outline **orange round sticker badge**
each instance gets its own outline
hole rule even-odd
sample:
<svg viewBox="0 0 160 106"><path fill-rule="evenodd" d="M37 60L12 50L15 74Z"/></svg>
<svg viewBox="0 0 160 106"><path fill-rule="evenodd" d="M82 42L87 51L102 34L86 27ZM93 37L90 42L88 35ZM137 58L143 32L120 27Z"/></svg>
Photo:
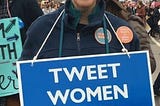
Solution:
<svg viewBox="0 0 160 106"><path fill-rule="evenodd" d="M122 43L127 43L131 42L133 38L133 34L132 30L128 27L124 26L122 26L118 28L116 32L118 36Z"/></svg>

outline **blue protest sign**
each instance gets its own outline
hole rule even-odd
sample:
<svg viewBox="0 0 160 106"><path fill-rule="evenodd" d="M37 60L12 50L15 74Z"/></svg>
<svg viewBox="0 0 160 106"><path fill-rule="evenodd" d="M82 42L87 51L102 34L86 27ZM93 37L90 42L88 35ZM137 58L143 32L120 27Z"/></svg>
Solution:
<svg viewBox="0 0 160 106"><path fill-rule="evenodd" d="M0 97L11 95L18 93L18 79L16 69L16 62L20 56L22 51L22 46L20 32L18 20L17 16L12 18L8 18L2 19L0 21Z"/></svg>
<svg viewBox="0 0 160 106"><path fill-rule="evenodd" d="M108 54L94 55L88 56L72 57L49 59L36 60L32 66L32 61L21 61L17 62L17 67L18 71L20 92L21 102L21 106L82 106L155 106L153 95L152 83L150 67L148 52L146 51L142 51L138 52L129 52L130 58L124 53Z"/></svg>

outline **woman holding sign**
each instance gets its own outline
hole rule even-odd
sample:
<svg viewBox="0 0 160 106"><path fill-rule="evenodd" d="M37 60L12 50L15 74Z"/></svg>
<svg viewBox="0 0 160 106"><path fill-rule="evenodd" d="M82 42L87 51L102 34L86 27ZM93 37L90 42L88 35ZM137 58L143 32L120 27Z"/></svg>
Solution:
<svg viewBox="0 0 160 106"><path fill-rule="evenodd" d="M105 12L105 4L103 0L66 0L65 4L56 11L38 18L30 27L27 32L27 38L24 45L23 51L21 56L21 60L33 60L39 59L61 57L77 56L82 55L100 54L120 52L125 52L127 56L128 51L135 51L139 50L139 41L136 34L128 24L127 22L119 18L108 12Z"/></svg>

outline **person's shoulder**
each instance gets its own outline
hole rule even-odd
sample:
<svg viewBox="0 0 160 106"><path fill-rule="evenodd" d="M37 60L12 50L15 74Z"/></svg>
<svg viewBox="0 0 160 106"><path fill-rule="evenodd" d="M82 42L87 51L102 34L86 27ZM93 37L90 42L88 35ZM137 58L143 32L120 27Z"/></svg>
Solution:
<svg viewBox="0 0 160 106"><path fill-rule="evenodd" d="M106 12L106 15L108 19L108 22L109 20L111 24L116 31L119 27L120 29L122 25L123 26L127 27L132 31L134 36L134 40L137 40L137 35L129 23L125 20L109 12Z"/></svg>
<svg viewBox="0 0 160 106"><path fill-rule="evenodd" d="M39 26L40 27L49 26L49 28L52 24L53 26L53 24L61 13L62 13L63 9L61 9L63 8L59 9L53 12L46 14L43 15L38 17L32 24L30 27L32 28L35 27Z"/></svg>
<svg viewBox="0 0 160 106"><path fill-rule="evenodd" d="M107 17L113 26L117 25L115 26L119 25L117 26L121 25L119 26L124 25L128 26L129 25L127 21L109 12L105 12L106 17Z"/></svg>
<svg viewBox="0 0 160 106"><path fill-rule="evenodd" d="M52 20L56 19L58 15L59 16L63 10L63 8L58 8L58 9L49 13L45 14L40 17L39 16L39 20L44 20L50 18L48 19L52 18Z"/></svg>
<svg viewBox="0 0 160 106"><path fill-rule="evenodd" d="M142 19L138 16L134 15L130 15L128 18L128 22L133 21L133 22L137 22L136 25L138 23L139 24L143 27L145 27L145 25Z"/></svg>
<svg viewBox="0 0 160 106"><path fill-rule="evenodd" d="M58 8L58 9L47 14L46 13L46 18L54 18L52 19L57 18L59 17L57 16L60 16L63 12L64 14L64 7L62 6Z"/></svg>

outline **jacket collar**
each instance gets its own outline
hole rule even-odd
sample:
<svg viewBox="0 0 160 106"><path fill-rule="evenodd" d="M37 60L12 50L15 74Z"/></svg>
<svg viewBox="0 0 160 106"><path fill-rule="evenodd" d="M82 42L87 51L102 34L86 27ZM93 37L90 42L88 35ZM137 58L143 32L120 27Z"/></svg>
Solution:
<svg viewBox="0 0 160 106"><path fill-rule="evenodd" d="M76 10L73 5L71 1L72 0L67 0L65 4L65 14L64 21L65 25L66 25L72 29L76 29L77 26L80 20L81 13L79 12L81 11ZM105 6L105 4L103 0L97 0L97 4L94 9L92 13L93 14L90 14L88 18L89 18L89 26L92 26L102 23L104 14Z"/></svg>

